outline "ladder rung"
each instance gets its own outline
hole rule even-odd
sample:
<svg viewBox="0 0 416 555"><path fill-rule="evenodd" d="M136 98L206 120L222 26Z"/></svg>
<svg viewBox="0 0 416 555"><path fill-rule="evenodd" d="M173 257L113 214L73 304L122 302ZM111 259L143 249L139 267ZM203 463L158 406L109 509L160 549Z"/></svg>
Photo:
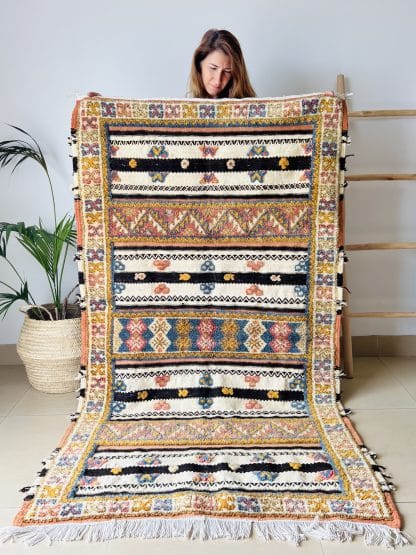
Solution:
<svg viewBox="0 0 416 555"><path fill-rule="evenodd" d="M350 312L346 317L355 318L416 318L416 312Z"/></svg>
<svg viewBox="0 0 416 555"><path fill-rule="evenodd" d="M406 242L388 243L390 242L383 243L373 243L351 244L347 244L344 248L348 251L356 251L379 250L397 250L416 249L416 242Z"/></svg>
<svg viewBox="0 0 416 555"><path fill-rule="evenodd" d="M416 116L416 110L410 109L398 109L396 110L392 109L387 110L368 110L354 111L348 114L348 116L353 118L356 117L365 117L363 118L373 117L377 118L384 117L409 117Z"/></svg>
<svg viewBox="0 0 416 555"><path fill-rule="evenodd" d="M347 172L346 176L347 182L354 181L407 181L416 180L416 173L396 173L374 174L360 174L350 175L349 176Z"/></svg>

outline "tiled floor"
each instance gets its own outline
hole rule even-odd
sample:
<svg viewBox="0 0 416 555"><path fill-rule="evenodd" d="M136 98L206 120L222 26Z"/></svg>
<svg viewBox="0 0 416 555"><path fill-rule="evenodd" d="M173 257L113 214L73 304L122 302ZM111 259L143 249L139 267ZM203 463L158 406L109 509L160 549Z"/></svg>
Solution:
<svg viewBox="0 0 416 555"><path fill-rule="evenodd" d="M343 381L343 400L346 407L353 409L352 419L367 445L378 452L380 464L385 465L393 475L398 488L395 497L404 520L404 529L416 539L416 358L355 358L355 379ZM19 488L32 482L42 460L54 449L68 422L68 415L75 410L75 394L53 395L42 394L32 389L26 380L24 369L19 366L0 366L0 481L0 527L9 525L21 502ZM289 544L251 540L236 542L217 541L204 543L181 540L144 540L118 540L103 544L88 544L80 542L52 545L40 544L29 549L21 544L0 544L0 554L47 553L51 555L70 553L82 554L94 550L102 554L128 555L144 552L148 555L187 555L198 551L199 555L209 555L220 552L229 555L270 555L276 553L289 554L298 552L321 555L332 554L356 554L381 552L380 548L367 548L360 538L349 544L337 544L315 541L306 542L299 548ZM403 553L416 553L416 545L404 547Z"/></svg>

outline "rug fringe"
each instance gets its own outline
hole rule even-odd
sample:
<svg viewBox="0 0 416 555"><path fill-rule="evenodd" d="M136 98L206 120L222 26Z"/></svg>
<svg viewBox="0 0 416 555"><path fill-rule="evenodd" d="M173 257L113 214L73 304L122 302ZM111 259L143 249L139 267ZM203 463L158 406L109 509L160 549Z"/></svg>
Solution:
<svg viewBox="0 0 416 555"><path fill-rule="evenodd" d="M199 518L195 517L187 519L154 519L114 520L96 523L74 523L37 526L0 528L0 543L18 540L32 546L46 540L50 544L55 541L69 541L82 540L93 542L132 537L144 539L171 538L186 538L194 540L214 540L218 539L237 540L247 539L254 533L263 540L275 540L292 542L298 545L303 541L309 539L344 542L351 541L356 536L362 535L366 544L385 547L398 547L410 543L410 537L403 532L385 525L365 524L343 521L321 521L317 518L313 521L258 521L227 519L220 519L205 517Z"/></svg>

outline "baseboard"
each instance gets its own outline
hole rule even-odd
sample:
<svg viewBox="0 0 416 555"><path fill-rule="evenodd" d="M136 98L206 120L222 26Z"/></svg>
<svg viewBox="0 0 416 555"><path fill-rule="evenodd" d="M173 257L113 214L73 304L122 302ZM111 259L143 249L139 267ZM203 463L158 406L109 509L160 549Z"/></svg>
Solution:
<svg viewBox="0 0 416 555"><path fill-rule="evenodd" d="M17 353L15 344L0 344L0 365L19 365L23 363Z"/></svg>
<svg viewBox="0 0 416 555"><path fill-rule="evenodd" d="M358 336L352 337L352 348L354 356L416 356L416 336L412 335L389 336L387 335L374 335L370 336Z"/></svg>
<svg viewBox="0 0 416 555"><path fill-rule="evenodd" d="M356 356L416 356L416 336L411 335L401 336L372 335L370 336L358 336L352 337L352 342L353 354ZM10 344L8 345L0 345L0 365L18 365L22 363L16 351L16 345Z"/></svg>

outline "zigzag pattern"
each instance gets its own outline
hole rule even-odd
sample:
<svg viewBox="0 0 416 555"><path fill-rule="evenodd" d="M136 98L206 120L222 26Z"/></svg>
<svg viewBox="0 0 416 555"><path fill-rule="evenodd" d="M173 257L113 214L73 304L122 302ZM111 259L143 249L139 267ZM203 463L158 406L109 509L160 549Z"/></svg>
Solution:
<svg viewBox="0 0 416 555"><path fill-rule="evenodd" d="M304 305L305 301L304 298L293 298L279 297L275 298L261 297L237 296L219 296L205 295L196 296L166 295L132 296L114 295L114 301L116 306L121 306L124 304L131 306L141 306L144 304L159 302L168 303L198 303L202 306L211 303L231 303L244 304L246 303L262 305L266 304L281 305Z"/></svg>
<svg viewBox="0 0 416 555"><path fill-rule="evenodd" d="M146 202L140 205L116 204L110 208L110 233L113 238L166 237L173 237L177 239L184 237L231 237L246 238L288 237L307 238L310 233L310 204L303 201L288 203L280 203L276 202L270 205L259 203L255 206L239 205L235 203L225 201L219 207L216 203L211 206L182 206L172 201L147 207Z"/></svg>

